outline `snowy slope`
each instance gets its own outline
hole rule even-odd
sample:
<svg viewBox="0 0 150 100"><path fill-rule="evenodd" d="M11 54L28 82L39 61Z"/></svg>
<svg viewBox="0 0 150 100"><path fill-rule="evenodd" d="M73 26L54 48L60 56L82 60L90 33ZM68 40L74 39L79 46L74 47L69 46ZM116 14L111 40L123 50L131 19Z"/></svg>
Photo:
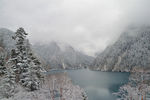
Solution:
<svg viewBox="0 0 150 100"><path fill-rule="evenodd" d="M11 49L14 48L15 42L12 38L12 37L14 34L15 33L9 30L4 28L0 28L0 46L4 48L7 52L10 52Z"/></svg>
<svg viewBox="0 0 150 100"><path fill-rule="evenodd" d="M132 71L136 69L145 68L150 68L150 27L146 26L141 26L143 27L130 27L123 33L122 34L119 38L114 44L109 46L101 53L97 56L93 63L93 65L92 69L96 70L109 71Z"/></svg>
<svg viewBox="0 0 150 100"><path fill-rule="evenodd" d="M76 69L80 68L87 67L92 63L93 59L93 57L88 56L76 50L72 47L69 45L61 43L53 42L52 42L48 44L35 44L33 47L33 48L40 57L45 61L47 65L47 69L51 69L49 68L56 69Z"/></svg>
<svg viewBox="0 0 150 100"><path fill-rule="evenodd" d="M0 100L61 100L59 99L64 100L88 100L88 98L84 90L77 85L75 85L73 84L71 79L70 79L66 73L60 73L58 74L52 74L48 75L48 73L45 77L45 81L41 85L39 90L33 91L27 91L19 85L17 83L17 86L14 91L14 96L7 98L6 97L4 98L3 92L5 92L5 91L0 89ZM60 96L53 95L55 94L53 92L54 90L58 92L55 92L59 95L60 94L62 95L60 99ZM0 78L0 84L1 82L1 76ZM56 99L53 99L54 98Z"/></svg>
<svg viewBox="0 0 150 100"><path fill-rule="evenodd" d="M83 67L87 67L88 66L92 63L93 59L93 57L88 56L76 50L72 47L69 45L62 43L50 42L52 43L46 44L42 44L44 45L37 44L33 46L34 51L38 54L36 55L39 56L45 62L47 67L45 68L49 69L51 68L58 69L62 68L75 69ZM9 54L11 49L14 48L15 44L14 39L13 41L12 37L14 34L15 33L9 30L4 28L0 28L0 47L3 47L7 52L9 56Z"/></svg>

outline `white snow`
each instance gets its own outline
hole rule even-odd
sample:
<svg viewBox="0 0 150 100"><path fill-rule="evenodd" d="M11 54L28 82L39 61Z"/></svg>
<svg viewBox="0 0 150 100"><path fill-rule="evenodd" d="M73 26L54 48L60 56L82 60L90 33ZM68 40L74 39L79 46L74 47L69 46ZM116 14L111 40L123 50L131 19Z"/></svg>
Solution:
<svg viewBox="0 0 150 100"><path fill-rule="evenodd" d="M16 91L18 91L14 96L10 98L5 98L0 100L87 100L86 94L85 94L84 90L79 87L80 86L74 85L73 85L70 79L67 75L66 73L60 73L62 74L49 75L46 77L46 81L41 85L40 90L35 91L33 92L29 92L24 89L20 86L18 84L18 88L17 86ZM56 89L61 95L61 88L62 90L62 95L61 99L58 97L54 99L52 98L53 92L52 93L53 87L55 91Z"/></svg>

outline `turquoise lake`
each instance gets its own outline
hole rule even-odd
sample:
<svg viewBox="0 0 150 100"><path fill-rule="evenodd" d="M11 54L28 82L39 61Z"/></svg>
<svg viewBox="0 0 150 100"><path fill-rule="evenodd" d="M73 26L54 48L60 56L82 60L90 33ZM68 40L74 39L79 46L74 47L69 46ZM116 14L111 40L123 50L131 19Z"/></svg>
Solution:
<svg viewBox="0 0 150 100"><path fill-rule="evenodd" d="M80 86L82 88L86 91L87 95L89 100L115 100L118 98L111 93L117 92L120 86L121 86L127 83L128 82L129 74L130 73L114 72L108 72L92 71L87 69L83 69L81 70L67 70L67 72L69 76L72 80L73 83Z"/></svg>

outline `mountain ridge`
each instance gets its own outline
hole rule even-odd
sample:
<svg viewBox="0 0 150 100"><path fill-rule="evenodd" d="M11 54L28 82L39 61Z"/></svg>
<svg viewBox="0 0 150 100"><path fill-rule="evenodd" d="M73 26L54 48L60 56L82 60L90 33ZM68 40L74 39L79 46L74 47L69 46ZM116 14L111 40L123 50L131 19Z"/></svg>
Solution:
<svg viewBox="0 0 150 100"><path fill-rule="evenodd" d="M132 27L128 28L125 32L121 34L117 41L112 45L108 46L104 51L97 56L92 65L91 69L95 70L108 71L125 71L127 72L142 68L149 68L150 66L150 44L150 27L148 26L145 26L141 27Z"/></svg>
<svg viewBox="0 0 150 100"><path fill-rule="evenodd" d="M59 43L53 41L48 44L39 44L41 45L37 44L33 45L33 49L35 50L37 54L39 54L42 59L46 61L47 65L49 65L50 68L55 69L77 69L87 67L91 64L94 59L93 57L87 55L82 53L79 51L78 51L71 46L67 44L63 44Z"/></svg>
<svg viewBox="0 0 150 100"><path fill-rule="evenodd" d="M83 53L77 50L70 45L68 44L58 42L54 42L53 40L53 42L45 44L41 44L39 43L32 45L30 44L28 45L31 45L31 49L32 49L35 54L36 52L36 54L43 63L44 64L46 69L48 70L53 69L77 69L87 67L91 64L94 59L94 58ZM5 52L7 52L8 57L9 57L10 53L13 48L15 48L15 43L12 37L14 34L14 32L8 29L4 28L0 28L0 47L4 48ZM26 42L28 43L28 39Z"/></svg>

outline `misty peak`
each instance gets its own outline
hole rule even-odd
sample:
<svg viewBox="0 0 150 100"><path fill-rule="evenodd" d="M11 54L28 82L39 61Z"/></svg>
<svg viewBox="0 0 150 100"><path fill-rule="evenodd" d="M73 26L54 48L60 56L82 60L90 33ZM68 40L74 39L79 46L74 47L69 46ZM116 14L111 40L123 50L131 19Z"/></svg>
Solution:
<svg viewBox="0 0 150 100"><path fill-rule="evenodd" d="M138 68L139 67L147 68L149 67L150 57L150 45L149 47L150 41L150 30L149 26L143 26L141 27L135 27L131 29L127 30L123 33L122 34L118 40L112 45L106 48L103 52L98 55L94 62L94 65L96 69L100 70L111 71L109 70L118 71L131 71Z"/></svg>
<svg viewBox="0 0 150 100"><path fill-rule="evenodd" d="M0 32L1 34L4 33L12 33L14 32L6 28L0 28Z"/></svg>

